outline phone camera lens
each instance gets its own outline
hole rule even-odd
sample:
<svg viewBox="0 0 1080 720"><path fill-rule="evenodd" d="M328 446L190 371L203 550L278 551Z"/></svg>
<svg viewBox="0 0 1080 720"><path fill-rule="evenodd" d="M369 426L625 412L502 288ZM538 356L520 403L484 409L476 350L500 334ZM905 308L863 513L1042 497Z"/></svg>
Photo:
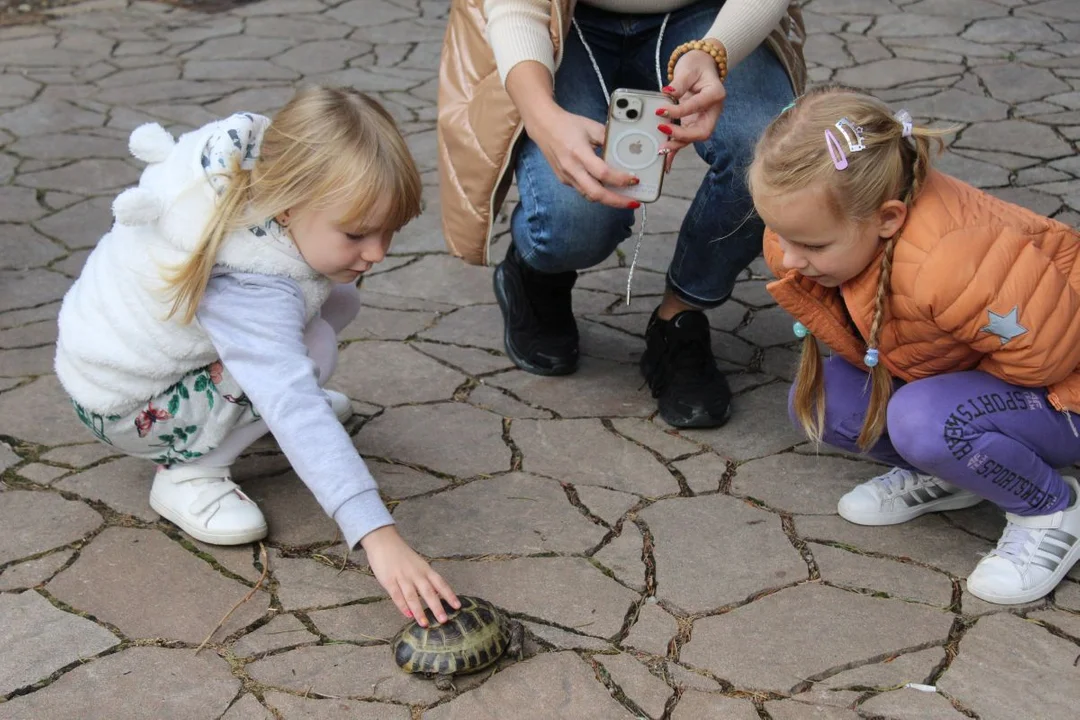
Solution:
<svg viewBox="0 0 1080 720"><path fill-rule="evenodd" d="M626 112L627 117L632 120L637 118L639 114L637 110L631 109Z"/></svg>
<svg viewBox="0 0 1080 720"><path fill-rule="evenodd" d="M620 109L624 109L628 107L629 103L628 99L624 98L619 98L616 102L616 107Z"/></svg>

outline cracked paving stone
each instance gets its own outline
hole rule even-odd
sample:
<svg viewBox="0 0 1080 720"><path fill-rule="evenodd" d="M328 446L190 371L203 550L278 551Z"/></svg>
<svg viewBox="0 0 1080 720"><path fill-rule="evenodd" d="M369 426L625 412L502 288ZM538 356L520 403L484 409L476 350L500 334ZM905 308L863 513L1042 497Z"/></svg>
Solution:
<svg viewBox="0 0 1080 720"><path fill-rule="evenodd" d="M69 249L92 248L112 224L111 197L95 197L68 207L34 223L34 227L43 234L65 244Z"/></svg>
<svg viewBox="0 0 1080 720"><path fill-rule="evenodd" d="M633 443L610 433L597 419L572 419L568 420L516 420L511 427L511 435L524 456L523 469L577 485L593 485L655 497L679 492L675 478L650 453ZM587 449L588 463L582 463L580 449Z"/></svg>
<svg viewBox="0 0 1080 720"><path fill-rule="evenodd" d="M612 526L632 507L640 502L640 498L635 495L587 485L582 485L575 488L579 499L592 513Z"/></svg>
<svg viewBox="0 0 1080 720"><path fill-rule="evenodd" d="M683 695L676 706L670 720L700 720L704 718L722 718L726 720L758 720L759 716L752 703L748 700L739 699L692 690L688 690Z"/></svg>
<svg viewBox="0 0 1080 720"><path fill-rule="evenodd" d="M1033 624L1007 613L982 617L961 639L958 655L938 682L938 687L975 712L983 720L1003 720L1021 717L1063 718L1072 716L1080 699L1074 663L1077 653L1076 645L1044 631L1033 632ZM1053 692L1032 692L1032 687L1053 688Z"/></svg>
<svg viewBox="0 0 1080 720"><path fill-rule="evenodd" d="M643 547L643 538L637 526L631 522L624 522L620 536L616 536L594 555L594 559L614 574L617 579L625 585L641 592L645 590L645 566L642 559Z"/></svg>
<svg viewBox="0 0 1080 720"><path fill-rule="evenodd" d="M1046 23L1038 20L1018 18L993 18L977 20L961 34L961 38L991 45L1002 43L1053 43L1061 39L1060 35Z"/></svg>
<svg viewBox="0 0 1080 720"><path fill-rule="evenodd" d="M934 164L935 168L980 188L1004 186L1009 184L1009 171L1002 167L965 157L956 153L946 153L935 159Z"/></svg>
<svg viewBox="0 0 1080 720"><path fill-rule="evenodd" d="M967 128L954 143L957 147L965 147L983 150L994 150L1000 148L1012 148L1023 154L1046 159L1062 157L1070 154L1070 147L1065 141L1061 140L1052 128L1025 120L1004 120L995 122L984 122L976 123Z"/></svg>
<svg viewBox="0 0 1080 720"><path fill-rule="evenodd" d="M884 471L883 467L873 463L856 461L835 457L821 456L810 460L805 456L794 453L785 453L755 460L739 466L732 481L731 490L734 495L751 497L775 509L796 514L835 515L839 498L857 485Z"/></svg>
<svg viewBox="0 0 1080 720"><path fill-rule="evenodd" d="M408 707L373 702L335 698L317 699L300 697L278 692L266 692L265 697L266 703L277 710L289 720L354 720L358 718L365 720L409 720L412 716Z"/></svg>
<svg viewBox="0 0 1080 720"><path fill-rule="evenodd" d="M593 657L604 667L613 682L617 685L630 700L652 718L659 718L663 715L666 703L673 693L672 689L660 678L654 675L640 662L624 652L617 655L597 655Z"/></svg>
<svg viewBox="0 0 1080 720"><path fill-rule="evenodd" d="M710 447L721 456L738 460L745 460L769 455L796 445L804 438L786 421L789 389L786 384L773 384L753 390L735 399L733 406L732 420L721 428L706 430L682 430L682 434L694 441Z"/></svg>
<svg viewBox="0 0 1080 720"><path fill-rule="evenodd" d="M501 313L497 305L478 305L464 308L438 318L437 325L420 333L421 339L494 350L503 352L503 322Z"/></svg>
<svg viewBox="0 0 1080 720"><path fill-rule="evenodd" d="M991 194L999 198L1024 207L1039 214L1047 215L1052 213L1061 207L1061 201L1058 197L1034 191L1024 188L1015 188L1009 187L989 190Z"/></svg>
<svg viewBox="0 0 1080 720"><path fill-rule="evenodd" d="M379 485L380 494L390 499L400 499L422 494L445 487L447 482L429 474L424 473L404 465L399 465L370 459L366 464Z"/></svg>
<svg viewBox="0 0 1080 720"><path fill-rule="evenodd" d="M779 307L773 307L754 312L753 317L749 325L737 331L737 335L743 339L761 348L792 344L795 340L792 330L793 319L787 311Z"/></svg>
<svg viewBox="0 0 1080 720"><path fill-rule="evenodd" d="M467 265L457 258L441 255L421 257L417 262L389 273L378 274L364 280L364 290L406 297L415 297L421 292L423 299L457 305L489 304L492 298L490 286L490 268Z"/></svg>
<svg viewBox="0 0 1080 720"><path fill-rule="evenodd" d="M981 553L987 552L995 543L958 532L942 518L928 515L900 525L873 527L855 525L837 516L805 516L795 518L795 531L804 540L837 543L894 557L909 558L945 571L957 577L965 577L976 566Z"/></svg>
<svg viewBox="0 0 1080 720"><path fill-rule="evenodd" d="M720 690L720 683L706 676L683 667L670 659L667 663L668 674L673 684L686 690L699 691L706 693L710 693Z"/></svg>
<svg viewBox="0 0 1080 720"><path fill-rule="evenodd" d="M1008 117L1009 105L994 99L951 88L932 95L907 101L904 106L916 117L972 122L1003 120Z"/></svg>
<svg viewBox="0 0 1080 720"><path fill-rule="evenodd" d="M431 565L459 592L482 597L511 613L522 613L528 617L545 621L601 638L609 638L619 631L628 608L637 598L637 594L607 577L583 558L526 558L506 560L487 559L475 561L436 561Z"/></svg>
<svg viewBox="0 0 1080 720"><path fill-rule="evenodd" d="M455 389L466 380L465 376L414 350L406 344L379 341L352 343L341 352L334 378L335 385L351 397L385 406L453 399Z"/></svg>
<svg viewBox="0 0 1080 720"><path fill-rule="evenodd" d="M216 102L206 105L206 109L218 117L224 117L237 112L255 112L270 115L285 104L295 93L295 89L291 84L272 87L261 87L257 89L240 89L227 95Z"/></svg>
<svg viewBox="0 0 1080 720"><path fill-rule="evenodd" d="M662 500L638 513L652 532L660 598L687 612L701 612L742 601L756 593L806 579L809 575L806 564L783 532L779 516L753 507L742 501L726 496L715 495L706 497ZM685 533L687 527L695 528L693 533ZM701 573L701 568L710 568L707 574ZM710 538L710 542L702 543L700 538Z"/></svg>
<svg viewBox="0 0 1080 720"><path fill-rule="evenodd" d="M1028 619L1043 622L1065 632L1075 638L1080 639L1080 615L1074 614L1060 610L1049 610L1029 613Z"/></svg>
<svg viewBox="0 0 1080 720"><path fill-rule="evenodd" d="M905 59L891 59L871 62L849 68L839 70L836 74L836 80L842 83L871 90L893 87L897 85L961 74L964 70L963 66L957 64Z"/></svg>
<svg viewBox="0 0 1080 720"><path fill-rule="evenodd" d="M645 345L639 337L610 328L602 324L587 321L579 323L580 337L580 352L583 357L599 358L616 362L637 364Z"/></svg>
<svg viewBox="0 0 1080 720"><path fill-rule="evenodd" d="M391 408L365 425L354 440L362 455L390 459L462 477L496 472L510 467L510 450L502 440L502 420L493 414L462 403L445 403L433 405ZM442 442L452 436L453 442Z"/></svg>
<svg viewBox="0 0 1080 720"><path fill-rule="evenodd" d="M1055 592L1055 603L1058 607L1065 608L1080 613L1080 583L1072 583L1064 582L1058 586ZM1078 572L1075 567L1070 576Z"/></svg>
<svg viewBox="0 0 1080 720"><path fill-rule="evenodd" d="M853 588L863 588L886 594L890 597L924 602L944 608L952 604L952 581L944 575L921 567L892 560L879 559L823 545L810 544L809 548L819 568L823 580L832 584Z"/></svg>
<svg viewBox="0 0 1080 720"><path fill-rule="evenodd" d="M531 404L552 409L564 417L645 417L655 412L656 402L648 391L642 389L642 380L637 366L590 357L581 359L578 371L572 375L563 377L542 377L520 371L502 374L487 379L488 383L507 389Z"/></svg>
<svg viewBox="0 0 1080 720"><path fill-rule="evenodd" d="M766 596L722 615L696 620L692 639L682 650L681 659L688 664L708 670L739 687L750 687L784 693L805 680L842 666L927 643L944 643L952 623L952 616L939 610L900 601L872 598L819 585L803 585Z"/></svg>
<svg viewBox="0 0 1080 720"><path fill-rule="evenodd" d="M193 644L201 643L219 618L248 592L248 587L219 574L212 567L157 531L113 527L105 530L83 549L78 560L48 584L48 591L66 603L114 625L131 638L170 638ZM258 593L237 610L214 636L219 640L254 621L265 613L270 597L265 593Z"/></svg>
<svg viewBox="0 0 1080 720"><path fill-rule="evenodd" d="M814 687L830 689L840 689L860 687L884 689L896 687L910 682L922 684L926 683L945 658L945 650L939 646L884 659L880 662L865 665L841 672L817 683Z"/></svg>
<svg viewBox="0 0 1080 720"><path fill-rule="evenodd" d="M503 392L491 386L485 385L475 386L469 393L467 403L505 418L522 419L552 419L552 412L533 408Z"/></svg>
<svg viewBox="0 0 1080 720"><path fill-rule="evenodd" d="M21 138L54 133L64 133L81 128L101 127L105 121L105 115L83 109L65 101L50 100L29 103L0 115L0 128L9 130Z"/></svg>
<svg viewBox="0 0 1080 720"><path fill-rule="evenodd" d="M859 705L861 711L875 717L880 716L895 720L961 720L969 716L960 712L943 696L937 693L929 693L907 688L902 688L891 692L886 692L869 699Z"/></svg>
<svg viewBox="0 0 1080 720"><path fill-rule="evenodd" d="M40 189L58 190L79 194L96 194L104 191L115 190L134 183L138 180L140 171L125 161L117 160L91 158L77 161L61 168L19 174L19 183L24 186Z"/></svg>
<svg viewBox="0 0 1080 720"><path fill-rule="evenodd" d="M123 457L70 476L55 484L57 489L74 493L89 499L101 501L117 512L124 513L148 522L156 522L160 517L149 505L149 494L154 472L154 465L146 460L130 457Z"/></svg>
<svg viewBox="0 0 1080 720"><path fill-rule="evenodd" d="M53 576L73 556L73 551L66 550L53 553L38 559L32 560L9 566L4 570L0 572L0 591L6 591L33 588L43 583Z"/></svg>
<svg viewBox="0 0 1080 720"><path fill-rule="evenodd" d="M384 644L368 647L341 644L302 647L256 661L247 666L248 674L256 681L271 687L301 693L376 699L428 705L444 697L432 681L400 670L394 662L389 645Z"/></svg>
<svg viewBox="0 0 1080 720"><path fill-rule="evenodd" d="M51 720L110 720L148 717L148 711L155 717L183 720L196 720L221 716L240 689L240 681L232 676L227 662L210 651L194 655L191 649L168 649L152 647L134 647L76 667L47 687L32 694L18 697L0 706L0 720L35 720L42 717Z"/></svg>
<svg viewBox="0 0 1080 720"><path fill-rule="evenodd" d="M827 705L824 706L789 700L768 702L763 705L773 720L859 720L860 716L853 710L847 708Z"/></svg>
<svg viewBox="0 0 1080 720"><path fill-rule="evenodd" d="M20 223L33 221L47 214L48 210L40 205L37 198L37 192L32 188L9 186L0 187L0 207L4 207L4 220L9 222ZM5 262L6 267L10 262Z"/></svg>
<svg viewBox="0 0 1080 720"><path fill-rule="evenodd" d="M547 625L525 621L521 621L526 630L539 639L559 649L572 650L578 649L593 651L610 651L614 649L609 642L601 639L575 633Z"/></svg>
<svg viewBox="0 0 1080 720"><path fill-rule="evenodd" d="M515 664L498 673L476 690L459 696L447 703L424 713L423 720L498 720L506 717L507 709L513 707L515 717L525 720L576 720L583 717L598 720L630 719L634 716L615 701L596 679L594 672L576 654L569 652L555 652L540 655L525 662Z"/></svg>
<svg viewBox="0 0 1080 720"><path fill-rule="evenodd" d="M669 614L656 604L647 602L641 606L637 620L622 644L662 657L666 655L669 642L678 632L678 624L675 618Z"/></svg>
<svg viewBox="0 0 1080 720"><path fill-rule="evenodd" d="M44 270L30 270L26 271L0 271L0 312L22 308L28 308L61 299L71 284L71 280L55 273Z"/></svg>
<svg viewBox="0 0 1080 720"><path fill-rule="evenodd" d="M225 714L219 720L276 720L271 712L264 707L253 695L245 694L240 699L233 703Z"/></svg>
<svg viewBox="0 0 1080 720"><path fill-rule="evenodd" d="M1054 76L1049 70L1027 66L1019 63L1007 63L999 65L990 65L976 68L975 72L982 80L994 98L1013 104L1039 99L1058 93L1069 91L1071 86Z"/></svg>
<svg viewBox="0 0 1080 720"><path fill-rule="evenodd" d="M22 458L11 449L10 445L0 442L0 473L18 463L22 461Z"/></svg>
<svg viewBox="0 0 1080 720"><path fill-rule="evenodd" d="M367 598L385 598L385 592L373 576L348 568L342 571L314 559L282 557L280 551L273 551L270 560L270 570L279 585L277 595L283 609L287 611L299 609L334 606Z"/></svg>
<svg viewBox="0 0 1080 720"><path fill-rule="evenodd" d="M0 595L0 616L5 620L0 627L0 645L5 649L0 661L0 694L5 694L43 679L55 671L79 659L95 655L117 644L119 639L104 628L88 620L55 608L47 599L32 590L20 593ZM0 706L1 717L5 706Z"/></svg>
<svg viewBox="0 0 1080 720"><path fill-rule="evenodd" d="M98 528L103 522L101 515L82 502L64 499L56 493L12 490L5 493L3 501L0 505L0 526L4 529L0 536L0 564L42 553L77 541Z"/></svg>
<svg viewBox="0 0 1080 720"><path fill-rule="evenodd" d="M695 453L700 451L700 447L693 443L677 435L677 431L666 426L639 419L617 418L612 420L612 424L616 431L650 448L666 458L672 458Z"/></svg>
<svg viewBox="0 0 1080 720"><path fill-rule="evenodd" d="M40 485L47 485L51 483L59 477L70 471L64 469L42 464L29 464L20 468L17 472L20 476Z"/></svg>
<svg viewBox="0 0 1080 720"><path fill-rule="evenodd" d="M329 72L345 68L351 60L371 53L372 47L369 43L359 43L343 39L321 40L295 45L285 52L273 55L273 62L305 75Z"/></svg>
<svg viewBox="0 0 1080 720"><path fill-rule="evenodd" d="M394 310L372 307L362 307L356 318L338 334L338 341L365 340L403 340L421 331L437 318L435 312L422 312Z"/></svg>
<svg viewBox="0 0 1080 720"><path fill-rule="evenodd" d="M29 225L3 225L3 233L0 237L0 268L20 270L43 266L54 260L67 254L66 250L42 235ZM12 347L5 342L1 347Z"/></svg>
<svg viewBox="0 0 1080 720"><path fill-rule="evenodd" d="M54 318L44 321L30 324L0 332L0 348L10 349L15 348L34 348L49 345L54 345L57 337L57 324Z"/></svg>
<svg viewBox="0 0 1080 720"><path fill-rule="evenodd" d="M425 353L438 358L472 375L479 375L513 368L514 364L507 357L490 353L483 350L439 344L430 342L412 342L413 347Z"/></svg>
<svg viewBox="0 0 1080 720"><path fill-rule="evenodd" d="M378 641L389 642L408 621L390 599L380 601L348 605L332 609L309 612L308 616L318 629L332 640L343 640L367 644Z"/></svg>
<svg viewBox="0 0 1080 720"><path fill-rule="evenodd" d="M415 550L429 557L443 557L459 555L486 555L496 548L499 553L521 555L547 553L581 553L596 545L605 534L605 530L589 520L571 504L557 482L521 473L512 473L494 478L477 480L464 486L428 497L403 501L395 509L394 518L402 535L416 539L412 543Z"/></svg>
<svg viewBox="0 0 1080 720"><path fill-rule="evenodd" d="M317 641L319 638L308 631L306 627L294 615L278 615L265 625L241 637L231 645L232 652L238 657L248 657L278 649Z"/></svg>
<svg viewBox="0 0 1080 720"><path fill-rule="evenodd" d="M716 492L719 488L720 481L727 470L727 465L724 460L711 453L703 453L673 464L682 473L691 491L697 494L709 492Z"/></svg>
<svg viewBox="0 0 1080 720"><path fill-rule="evenodd" d="M194 539L188 539L198 551L211 558L225 570L254 584L258 581L261 575L261 569L255 569L255 558L258 554L257 545L222 546L218 545L210 545Z"/></svg>
<svg viewBox="0 0 1080 720"><path fill-rule="evenodd" d="M117 456L119 452L112 447L99 442L92 442L59 447L45 453L41 456L43 460L69 465L75 468L82 468L109 457Z"/></svg>

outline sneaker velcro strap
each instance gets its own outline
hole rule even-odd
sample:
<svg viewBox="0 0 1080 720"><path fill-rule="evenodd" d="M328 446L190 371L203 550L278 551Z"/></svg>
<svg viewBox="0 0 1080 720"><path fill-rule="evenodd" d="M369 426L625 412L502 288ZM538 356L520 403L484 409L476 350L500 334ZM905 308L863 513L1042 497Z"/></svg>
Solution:
<svg viewBox="0 0 1080 720"><path fill-rule="evenodd" d="M231 481L231 471L229 467L222 467L202 466L194 464L171 467L159 472L159 475L163 474L168 481L177 484L199 479L217 479Z"/></svg>
<svg viewBox="0 0 1080 720"><path fill-rule="evenodd" d="M201 491L197 498L192 504L189 511L196 516L206 511L211 506L234 492L240 492L239 486L230 480L224 480L219 481Z"/></svg>

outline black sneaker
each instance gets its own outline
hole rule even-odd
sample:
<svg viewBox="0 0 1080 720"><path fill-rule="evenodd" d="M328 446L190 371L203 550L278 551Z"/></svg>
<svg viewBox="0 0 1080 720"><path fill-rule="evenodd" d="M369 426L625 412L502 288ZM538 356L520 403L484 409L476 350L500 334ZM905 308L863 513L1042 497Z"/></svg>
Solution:
<svg viewBox="0 0 1080 720"><path fill-rule="evenodd" d="M536 375L567 375L577 370L579 336L572 310L571 292L577 278L577 272L542 273L530 267L521 259L511 241L505 260L496 267L493 277L494 292L504 319L504 343L507 354L519 368Z"/></svg>
<svg viewBox="0 0 1080 720"><path fill-rule="evenodd" d="M660 415L669 425L681 428L704 428L721 426L728 420L731 410L731 392L725 376L717 369L710 341L710 330L706 316L700 311L682 311L668 321L660 320L655 310L646 329L646 349L640 361L641 371L658 403Z"/></svg>

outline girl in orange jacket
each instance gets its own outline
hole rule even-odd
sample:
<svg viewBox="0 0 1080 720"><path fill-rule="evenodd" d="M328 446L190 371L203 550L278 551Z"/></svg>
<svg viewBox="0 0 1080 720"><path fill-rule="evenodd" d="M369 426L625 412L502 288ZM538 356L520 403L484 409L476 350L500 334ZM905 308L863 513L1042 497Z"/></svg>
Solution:
<svg viewBox="0 0 1080 720"><path fill-rule="evenodd" d="M874 525L901 523L926 513L968 507L986 499L1005 509L1007 522L999 543L968 576L968 591L987 601L1005 604L1029 602L1048 594L1080 558L1080 485L1055 469L1080 461L1080 436L1071 414L1080 411L1080 233L930 169L931 143L942 133L914 126L907 112L893 114L882 102L846 88L830 86L808 91L769 125L758 145L748 178L755 205L766 226L764 256L779 279L767 289L796 320L795 335L806 338L790 401L792 419L812 440L865 453L894 468L850 491L839 500L839 514L855 524ZM823 362L817 342L833 351Z"/></svg>

